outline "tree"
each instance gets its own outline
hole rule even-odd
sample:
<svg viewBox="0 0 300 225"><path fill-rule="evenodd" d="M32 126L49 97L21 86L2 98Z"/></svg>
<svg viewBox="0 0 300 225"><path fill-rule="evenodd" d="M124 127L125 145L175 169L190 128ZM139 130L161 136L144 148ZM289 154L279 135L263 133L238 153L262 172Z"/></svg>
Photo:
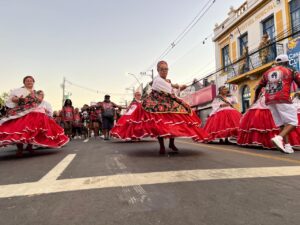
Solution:
<svg viewBox="0 0 300 225"><path fill-rule="evenodd" d="M5 92L1 94L0 97L0 108L5 105L5 102L9 95L9 94Z"/></svg>

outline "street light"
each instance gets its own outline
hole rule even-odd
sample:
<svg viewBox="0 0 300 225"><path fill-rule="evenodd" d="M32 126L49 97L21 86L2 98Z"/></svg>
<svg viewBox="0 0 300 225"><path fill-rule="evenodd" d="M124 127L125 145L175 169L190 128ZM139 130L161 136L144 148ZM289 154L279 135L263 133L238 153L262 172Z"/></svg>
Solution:
<svg viewBox="0 0 300 225"><path fill-rule="evenodd" d="M130 75L134 77L139 84L140 86L141 84L141 83L135 74L127 72L126 71L126 75Z"/></svg>
<svg viewBox="0 0 300 225"><path fill-rule="evenodd" d="M151 74L147 74L147 70L146 72L140 72L140 75L143 76L147 76L151 77L152 81L153 81L154 76L154 72L153 69L149 71L151 71Z"/></svg>
<svg viewBox="0 0 300 225"><path fill-rule="evenodd" d="M133 97L135 93L135 87L127 87L129 88L125 88L125 90L128 90L133 92Z"/></svg>

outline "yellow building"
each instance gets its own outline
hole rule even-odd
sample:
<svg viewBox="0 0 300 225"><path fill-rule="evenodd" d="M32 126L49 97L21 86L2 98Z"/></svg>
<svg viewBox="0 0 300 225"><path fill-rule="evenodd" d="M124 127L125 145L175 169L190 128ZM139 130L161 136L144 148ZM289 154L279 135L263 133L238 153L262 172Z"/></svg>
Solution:
<svg viewBox="0 0 300 225"><path fill-rule="evenodd" d="M232 94L236 95L239 102L237 106L240 111L244 112L252 102L254 97L255 88L264 72L271 67L276 56L287 52L287 45L289 38L300 30L300 0L248 0L237 9L231 8L227 19L219 25L217 24L214 30L214 35L216 62L216 67L220 69L217 76L216 82L218 87L226 83L229 84Z"/></svg>

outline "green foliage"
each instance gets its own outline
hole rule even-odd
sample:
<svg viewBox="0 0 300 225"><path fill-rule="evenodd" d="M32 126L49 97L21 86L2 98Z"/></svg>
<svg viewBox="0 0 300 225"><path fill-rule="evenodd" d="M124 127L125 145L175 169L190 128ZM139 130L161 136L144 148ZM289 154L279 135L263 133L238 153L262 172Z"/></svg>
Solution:
<svg viewBox="0 0 300 225"><path fill-rule="evenodd" d="M6 102L7 98L9 95L9 94L5 92L1 94L0 97L0 106L6 105L5 104L5 100Z"/></svg>

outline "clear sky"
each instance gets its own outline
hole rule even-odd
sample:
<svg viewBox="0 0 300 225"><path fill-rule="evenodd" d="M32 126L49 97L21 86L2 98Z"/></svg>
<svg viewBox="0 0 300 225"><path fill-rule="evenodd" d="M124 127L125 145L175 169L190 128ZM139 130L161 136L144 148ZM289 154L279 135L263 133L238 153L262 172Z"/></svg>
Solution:
<svg viewBox="0 0 300 225"><path fill-rule="evenodd" d="M201 0L85 0L0 0L0 93L22 86L22 78L26 75L32 75L36 78L35 89L44 89L47 99L55 109L61 107L62 95L61 84L64 76L73 83L100 91L98 93L79 88L67 83L67 91L73 94L71 98L75 106L81 106L85 103L102 100L105 93L112 93L111 100L118 104L125 99L131 99L130 91L124 90L133 85L137 86L133 76L125 76L126 71L135 74L140 78L139 73L145 71L157 58L176 38L194 18L208 0ZM188 34L164 59L168 61L170 69L169 78L175 83L186 83L197 77L201 77L214 69L214 45L211 40L211 36L215 23L221 23L227 16L230 6L239 7L245 0L217 0L209 11ZM202 42L209 35L209 39L204 46ZM148 77L144 77L140 80L147 81Z"/></svg>

